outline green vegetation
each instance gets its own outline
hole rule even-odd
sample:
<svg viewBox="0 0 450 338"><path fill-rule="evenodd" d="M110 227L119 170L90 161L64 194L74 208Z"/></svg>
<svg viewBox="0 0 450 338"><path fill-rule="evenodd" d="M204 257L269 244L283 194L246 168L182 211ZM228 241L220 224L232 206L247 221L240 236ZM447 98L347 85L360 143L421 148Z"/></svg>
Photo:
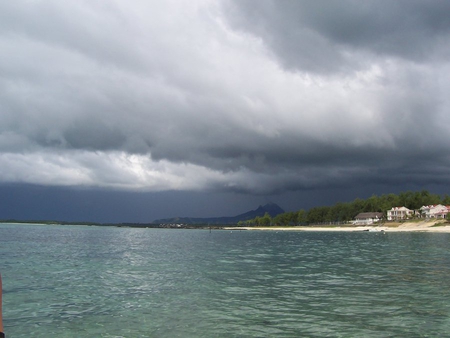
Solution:
<svg viewBox="0 0 450 338"><path fill-rule="evenodd" d="M352 202L344 203L340 202L332 206L321 206L312 208L306 211L302 209L296 212L289 212L280 214L272 218L267 213L264 217L259 217L246 221L240 221L237 225L244 226L290 226L314 224L329 223L345 223L354 219L357 214L364 212L382 212L385 216L387 211L393 207L404 206L412 210L418 209L424 205L439 204L450 205L450 196L446 195L442 197L436 194L432 194L425 190L414 192L409 191L398 194L390 194L379 196L374 195L365 200L357 198Z"/></svg>
<svg viewBox="0 0 450 338"><path fill-rule="evenodd" d="M443 220L439 222L437 222L433 225L430 227L438 227L449 226L450 224L450 222L447 220Z"/></svg>

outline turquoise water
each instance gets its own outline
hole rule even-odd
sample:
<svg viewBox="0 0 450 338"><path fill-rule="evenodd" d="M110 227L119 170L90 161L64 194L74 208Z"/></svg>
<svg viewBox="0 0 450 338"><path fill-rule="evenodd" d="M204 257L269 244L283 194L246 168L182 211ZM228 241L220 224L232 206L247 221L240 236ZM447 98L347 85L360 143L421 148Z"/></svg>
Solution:
<svg viewBox="0 0 450 338"><path fill-rule="evenodd" d="M0 270L3 276L5 329L8 337L317 337L448 337L450 330L450 235L423 233L332 233L237 231L179 230L73 226L23 225L2 224L0 228Z"/></svg>

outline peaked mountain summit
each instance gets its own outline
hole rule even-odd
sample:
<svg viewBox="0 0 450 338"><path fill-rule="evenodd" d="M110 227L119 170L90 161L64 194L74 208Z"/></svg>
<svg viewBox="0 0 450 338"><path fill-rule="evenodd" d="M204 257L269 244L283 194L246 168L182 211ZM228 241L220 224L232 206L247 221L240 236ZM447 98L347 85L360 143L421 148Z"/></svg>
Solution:
<svg viewBox="0 0 450 338"><path fill-rule="evenodd" d="M274 203L269 203L263 206L261 204L257 209L253 210L240 214L236 216L228 217L217 217L203 218L181 217L168 218L164 219L160 219L153 221L153 223L166 224L171 224L175 223L182 224L213 224L217 225L236 224L240 221L244 221L252 219L258 216L260 217L264 216L266 212L272 217L285 212L281 207Z"/></svg>

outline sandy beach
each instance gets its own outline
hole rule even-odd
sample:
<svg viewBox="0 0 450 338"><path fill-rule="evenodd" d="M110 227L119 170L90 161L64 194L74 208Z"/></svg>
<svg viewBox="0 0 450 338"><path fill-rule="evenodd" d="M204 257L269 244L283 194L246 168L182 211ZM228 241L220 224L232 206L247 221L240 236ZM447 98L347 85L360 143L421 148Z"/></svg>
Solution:
<svg viewBox="0 0 450 338"><path fill-rule="evenodd" d="M227 227L226 230L257 230L280 231L314 231L337 232L359 232L363 231L374 232L429 232L450 233L450 223L448 223L444 220L427 220L419 222L390 223L379 225L374 224L366 226L309 226L287 227Z"/></svg>

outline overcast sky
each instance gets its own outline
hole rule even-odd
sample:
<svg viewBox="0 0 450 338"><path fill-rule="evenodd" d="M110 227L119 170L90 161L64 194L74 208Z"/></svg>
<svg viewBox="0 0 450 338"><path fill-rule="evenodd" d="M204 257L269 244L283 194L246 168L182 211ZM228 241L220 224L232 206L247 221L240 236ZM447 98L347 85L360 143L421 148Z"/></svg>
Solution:
<svg viewBox="0 0 450 338"><path fill-rule="evenodd" d="M17 0L0 2L0 203L0 218L69 218L98 220L141 221L184 214L226 216L253 209L267 201L278 202L284 209L296 209L384 193L426 189L439 193L450 191L450 2L446 0L343 0L339 1L199 0L184 1L110 0Z"/></svg>

